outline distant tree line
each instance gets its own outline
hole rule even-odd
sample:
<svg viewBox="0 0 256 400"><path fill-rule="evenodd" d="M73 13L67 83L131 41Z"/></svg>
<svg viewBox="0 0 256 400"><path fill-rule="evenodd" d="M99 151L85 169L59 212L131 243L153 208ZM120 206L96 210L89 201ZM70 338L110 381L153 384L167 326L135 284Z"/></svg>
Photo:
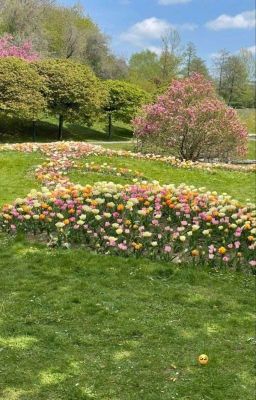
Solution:
<svg viewBox="0 0 256 400"><path fill-rule="evenodd" d="M155 96L164 92L173 79L190 76L195 72L200 74L214 82L218 93L225 100L227 104L237 108L250 107L255 107L255 58L250 51L243 49L237 54L231 54L224 50L215 55L210 69L202 58L198 56L196 46L190 41L184 48L179 33L174 29L170 29L162 38L162 46L158 53L150 50L143 50L132 55L128 61L113 54L110 47L110 40L100 29L90 17L86 15L81 5L77 4L71 7L65 7L57 4L55 0L0 0L0 36L11 35L15 46L20 47L25 43L31 43L31 52L36 52L41 59L61 59L72 60L90 67L98 78L103 79L126 81Z"/></svg>
<svg viewBox="0 0 256 400"><path fill-rule="evenodd" d="M131 56L128 68L128 80L138 85L142 88L156 95L165 91L173 79L183 77L185 78L190 76L194 73L198 73L202 75L206 78L213 81L216 87L218 94L223 97L227 104L236 108L255 108L255 58L251 52L242 48L238 54L231 54L224 49L214 56L211 69L209 69L205 61L197 55L197 51L195 45L190 41L183 50L180 44L179 34L175 31L172 31L162 38L162 49L160 55L148 50L144 50Z"/></svg>

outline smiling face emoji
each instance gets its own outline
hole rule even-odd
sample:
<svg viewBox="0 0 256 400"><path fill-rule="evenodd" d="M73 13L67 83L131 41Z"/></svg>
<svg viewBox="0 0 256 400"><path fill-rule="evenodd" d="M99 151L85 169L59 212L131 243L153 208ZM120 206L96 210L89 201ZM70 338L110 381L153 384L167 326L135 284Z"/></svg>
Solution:
<svg viewBox="0 0 256 400"><path fill-rule="evenodd" d="M206 365L208 362L208 356L205 354L201 354L198 358L199 363L202 365Z"/></svg>

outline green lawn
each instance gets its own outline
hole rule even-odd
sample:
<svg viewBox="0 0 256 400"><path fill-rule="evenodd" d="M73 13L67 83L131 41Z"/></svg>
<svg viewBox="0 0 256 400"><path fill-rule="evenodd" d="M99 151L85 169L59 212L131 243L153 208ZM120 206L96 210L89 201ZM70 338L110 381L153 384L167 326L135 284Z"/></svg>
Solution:
<svg viewBox="0 0 256 400"><path fill-rule="evenodd" d="M32 124L21 120L8 119L7 117L0 114L0 142L10 142L12 143L29 141L33 141L32 130ZM63 137L64 140L85 141L108 141L108 137L106 124L104 121L95 123L91 128L80 124L73 124L65 123ZM47 117L37 123L37 129L36 140L39 142L49 142L57 140L58 128L58 119L51 117ZM119 121L113 123L113 133L109 141L125 141L132 139L132 134L131 127Z"/></svg>
<svg viewBox="0 0 256 400"><path fill-rule="evenodd" d="M238 199L244 202L249 198L251 202L255 200L255 174L251 173L241 173L217 170L219 171L209 172L201 170L189 170L174 168L164 163L155 161L128 159L130 158L100 156L102 157L89 156L84 161L94 161L99 164L106 162L112 165L122 167L127 167L141 172L150 180L157 179L160 183L167 184L171 183L180 184L184 183L198 187L205 187L209 190L221 193L225 192ZM70 174L71 178L74 182L84 184L89 183L93 183L100 180L111 180L117 183L127 183L127 179L116 177L109 178L109 175L102 175L95 173L83 173L75 170Z"/></svg>
<svg viewBox="0 0 256 400"><path fill-rule="evenodd" d="M29 154L14 152L0 152L0 206L6 203L14 200L18 197L23 197L28 194L31 188L39 188L40 186L36 181L33 175L33 171L36 167L38 165L42 163L43 157L42 155L38 153Z"/></svg>
<svg viewBox="0 0 256 400"><path fill-rule="evenodd" d="M110 139L108 137L106 123L104 121L95 123L91 128L80 124L64 124L64 140L85 141L94 142L109 141L111 144L104 144L104 146L116 149L133 150L135 145L126 142L132 140L132 129L129 124L125 124L119 121L114 122L113 133ZM7 117L0 114L0 142L7 142L14 143L19 142L32 141L32 124L21 120L9 119ZM48 117L37 123L37 131L36 140L40 142L48 142L55 141L57 137L58 127L58 122L56 118ZM256 159L256 142L250 141L249 144L248 154L242 158L251 159ZM250 121L253 120L253 110L240 110L241 115L242 115ZM116 144L112 144L111 141L119 141L124 143ZM248 124L251 126L252 122Z"/></svg>
<svg viewBox="0 0 256 400"><path fill-rule="evenodd" d="M63 250L48 250L43 246L19 242L2 243L0 263L1 329L0 342L1 360L0 391L2 400L91 400L168 400L172 399L183 400L231 400L252 399L254 394L253 373L254 356L253 343L254 284L252 277L224 272L216 273L139 260L95 255L83 249ZM197 356L202 353L208 354L210 361L206 367L197 365Z"/></svg>
<svg viewBox="0 0 256 400"><path fill-rule="evenodd" d="M254 383L253 374L255 334L253 319L255 308L255 284L253 276L223 270L217 272L155 262L144 259L131 259L97 255L83 248L74 248L70 250L50 249L44 244L38 244L31 238L25 239L21 237L12 240L0 234L0 353L1 357L0 376L0 400L231 400L252 399L254 394ZM101 156L97 162L108 161L117 165L125 165L141 170L149 177L178 183L182 180L201 186L232 192L242 199L248 196L242 192L253 191L251 174L243 174L218 172L214 175L201 171L175 170L161 163L116 158L109 160ZM38 185L33 178L31 169L41 162L41 154L0 153L0 204L24 195L33 187ZM102 176L89 175L81 176L76 171L71 175L82 183L102 180ZM200 353L207 353L210 361L206 367L198 365L197 358Z"/></svg>
<svg viewBox="0 0 256 400"><path fill-rule="evenodd" d="M246 157L244 158L253 159L251 160L256 160L256 140L250 140L249 142L248 149L248 153Z"/></svg>
<svg viewBox="0 0 256 400"><path fill-rule="evenodd" d="M239 109L238 112L239 116L241 119L246 125L250 133L256 133L256 123L255 114L256 110L254 109Z"/></svg>

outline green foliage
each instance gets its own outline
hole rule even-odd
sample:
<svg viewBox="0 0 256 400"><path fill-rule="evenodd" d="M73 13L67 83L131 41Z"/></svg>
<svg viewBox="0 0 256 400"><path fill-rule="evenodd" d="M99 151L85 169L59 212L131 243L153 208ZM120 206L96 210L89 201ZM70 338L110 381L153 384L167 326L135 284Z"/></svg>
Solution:
<svg viewBox="0 0 256 400"><path fill-rule="evenodd" d="M32 43L34 48L41 56L46 57L74 59L82 63L86 63L93 69L97 76L114 79L117 78L123 78L126 74L126 64L124 60L116 57L110 49L108 37L104 34L93 20L85 14L83 8L79 3L69 7L63 6L51 0L29 0L25 1L15 0L0 0L0 34L9 33L13 35L18 42L22 39L29 39Z"/></svg>
<svg viewBox="0 0 256 400"><path fill-rule="evenodd" d="M160 83L161 68L157 54L149 50L145 50L138 53L134 53L131 57L129 63L129 69L128 80L133 83L139 86L143 89L149 92L154 92Z"/></svg>
<svg viewBox="0 0 256 400"><path fill-rule="evenodd" d="M27 119L37 119L43 111L45 107L45 102L41 92L43 85L43 81L34 68L26 61L12 57L8 57L6 58L0 58L0 111L4 111L7 116L24 118Z"/></svg>
<svg viewBox="0 0 256 400"><path fill-rule="evenodd" d="M238 55L231 55L225 50L221 50L216 56L214 60L214 76L219 95L221 95L229 105L238 108L246 107L251 108L255 107L255 81L254 83L255 60L251 52L242 49Z"/></svg>
<svg viewBox="0 0 256 400"><path fill-rule="evenodd" d="M129 123L136 114L143 104L147 103L150 99L150 95L146 92L139 88L134 85L122 81L106 80L104 84L108 93L107 102L104 107L104 111L111 114L116 119L124 122Z"/></svg>
<svg viewBox="0 0 256 400"><path fill-rule="evenodd" d="M145 50L132 55L129 62L129 69L128 78L129 82L135 84L150 93L155 94L163 92L164 88L170 84L171 80L177 76L179 72L179 67L181 60L176 54L172 53L167 45L165 45L159 57L156 53L149 50Z"/></svg>
<svg viewBox="0 0 256 400"><path fill-rule="evenodd" d="M48 52L55 57L62 58L69 58L72 56L79 59L82 51L81 45L81 41L86 39L85 38L91 30L97 29L94 24L88 17L85 17L77 7L66 8L61 6L53 6L45 8L43 25L48 46Z"/></svg>
<svg viewBox="0 0 256 400"><path fill-rule="evenodd" d="M71 122L76 121L81 121L90 124L96 117L105 98L105 92L100 82L91 70L87 66L67 60L55 60L45 60L35 63L35 65L39 73L44 79L45 84L44 89L44 94L47 100L48 108L53 115L58 115L62 116L64 120Z"/></svg>
<svg viewBox="0 0 256 400"><path fill-rule="evenodd" d="M182 74L185 76L190 76L194 73L198 73L209 79L210 75L207 67L205 61L201 58L197 56L197 50L195 46L191 41L187 45L183 55L183 67Z"/></svg>

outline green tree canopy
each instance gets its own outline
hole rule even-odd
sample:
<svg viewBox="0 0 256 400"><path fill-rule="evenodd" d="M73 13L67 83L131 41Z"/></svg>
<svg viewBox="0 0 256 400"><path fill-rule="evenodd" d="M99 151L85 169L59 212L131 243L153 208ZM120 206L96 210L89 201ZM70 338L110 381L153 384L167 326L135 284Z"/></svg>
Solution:
<svg viewBox="0 0 256 400"><path fill-rule="evenodd" d="M114 55L110 47L109 38L102 32L97 24L90 18L79 3L66 7L53 0L0 0L0 35L7 33L13 35L16 41L25 40L29 39L33 45L33 49L43 57L74 59L81 63L85 63L91 67L98 77L109 79L120 79L126 76L127 68L125 60Z"/></svg>
<svg viewBox="0 0 256 400"><path fill-rule="evenodd" d="M109 121L109 136L111 135L112 123L112 117L121 121L129 123L136 114L143 104L147 103L150 99L150 95L148 93L134 85L126 82L120 81L108 80L103 83L108 93L107 101L104 106L104 112L108 115Z"/></svg>
<svg viewBox="0 0 256 400"><path fill-rule="evenodd" d="M105 99L106 95L101 83L89 67L69 60L52 60L45 60L35 63L39 74L43 77L45 82L44 89L44 94L46 98L49 111L54 115L59 115L59 134L58 139L62 140L62 129L64 120L69 122L78 121L90 124L96 117Z"/></svg>
<svg viewBox="0 0 256 400"><path fill-rule="evenodd" d="M141 88L150 92L154 92L156 88L161 82L161 66L157 54L149 50L145 50L138 53L134 53L131 57L129 63L129 71L128 78L130 82L141 87Z"/></svg>
<svg viewBox="0 0 256 400"><path fill-rule="evenodd" d="M43 111L45 107L45 102L41 92L43 85L43 80L31 64L24 60L13 57L8 57L6 58L0 58L0 111L4 112L9 116L36 120Z"/></svg>

